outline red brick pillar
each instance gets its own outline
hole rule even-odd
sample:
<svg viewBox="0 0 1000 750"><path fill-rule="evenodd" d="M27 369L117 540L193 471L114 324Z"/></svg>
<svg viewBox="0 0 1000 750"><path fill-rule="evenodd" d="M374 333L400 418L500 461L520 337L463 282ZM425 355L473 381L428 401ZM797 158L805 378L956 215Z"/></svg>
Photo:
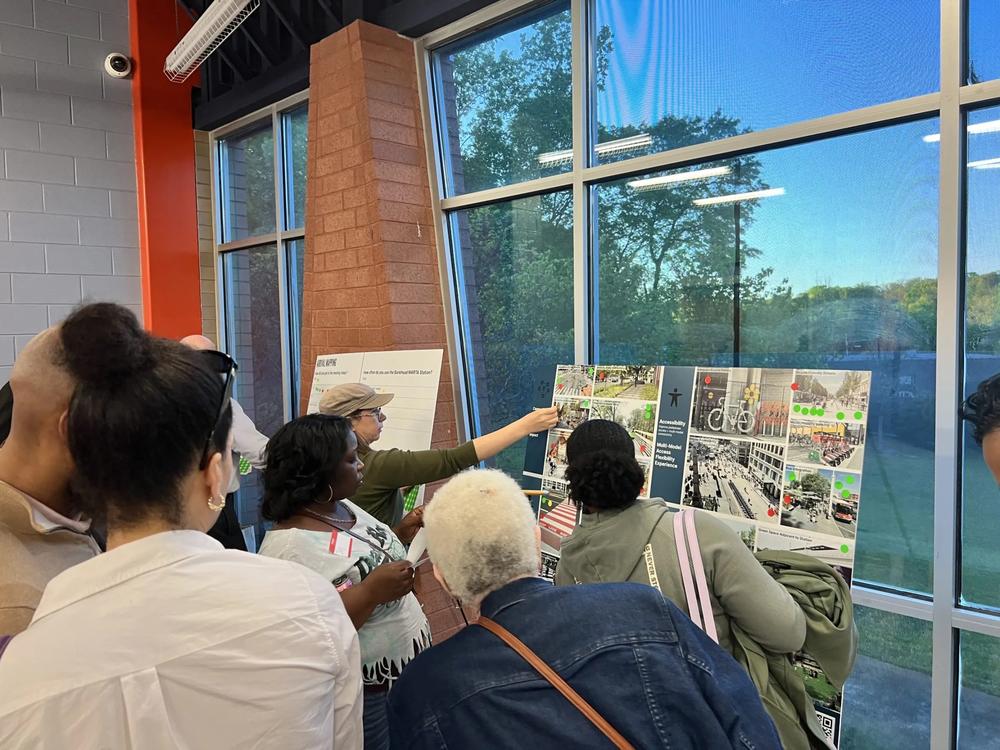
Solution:
<svg viewBox="0 0 1000 750"><path fill-rule="evenodd" d="M414 44L389 30L359 21L314 45L311 54L307 193L302 321L302 408L306 406L316 357L322 354L381 350L440 348L445 350L432 447L455 446L456 425L426 161L417 83ZM463 620L423 565L417 587L437 640L453 633Z"/></svg>

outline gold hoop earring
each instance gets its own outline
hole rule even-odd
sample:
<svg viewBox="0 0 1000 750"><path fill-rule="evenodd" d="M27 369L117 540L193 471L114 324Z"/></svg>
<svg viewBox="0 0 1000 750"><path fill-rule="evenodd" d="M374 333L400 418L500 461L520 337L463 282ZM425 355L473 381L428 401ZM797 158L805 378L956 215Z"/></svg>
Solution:
<svg viewBox="0 0 1000 750"><path fill-rule="evenodd" d="M210 510L214 512L220 511L224 509L226 505L226 497L223 495L221 501L216 501L214 497L210 495L207 503Z"/></svg>
<svg viewBox="0 0 1000 750"><path fill-rule="evenodd" d="M332 485L328 485L329 491L329 495L327 499L323 501L317 501L318 503L323 504L329 504L334 502L333 494Z"/></svg>

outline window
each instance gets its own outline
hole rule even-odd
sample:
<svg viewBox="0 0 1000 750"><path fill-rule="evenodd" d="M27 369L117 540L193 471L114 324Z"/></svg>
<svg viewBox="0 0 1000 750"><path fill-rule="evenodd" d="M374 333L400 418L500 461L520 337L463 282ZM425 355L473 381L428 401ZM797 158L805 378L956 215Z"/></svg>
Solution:
<svg viewBox="0 0 1000 750"><path fill-rule="evenodd" d="M437 90L445 147L447 190L453 194L475 191L565 171L572 167L571 141L572 137L571 48L569 3L560 1L505 25L438 51L434 54Z"/></svg>
<svg viewBox="0 0 1000 750"><path fill-rule="evenodd" d="M1000 371L1000 106L969 113L967 121L967 258L965 326L966 330L966 391L973 392L980 382ZM1000 532L1000 500L996 483L983 461L981 452L968 431L965 446L962 543L962 599L969 603L1000 608L1000 552L996 537Z"/></svg>
<svg viewBox="0 0 1000 750"><path fill-rule="evenodd" d="M575 0L557 3L510 0L496 7L492 26L485 11L427 38L420 74L432 94L431 134L439 160L434 178L455 276L452 329L467 384L467 427L477 436L532 405L529 368L541 366L551 384L551 361L872 370L873 376L854 589L862 653L846 691L842 747L994 747L1000 647L1000 495L967 430L960 453L950 435L962 432L957 407L965 395L1000 368L1000 49L1000 4L994 0L700 0ZM525 271L542 250L547 272L528 285ZM524 206L545 217L561 216L525 232ZM498 465L517 475L521 456L510 453ZM521 308L526 289L535 289L529 316ZM766 467L768 455L752 452L748 459ZM952 138L956 125L967 129L961 145Z"/></svg>
<svg viewBox="0 0 1000 750"><path fill-rule="evenodd" d="M285 171L284 170L286 203L284 228L289 229L303 227L305 223L305 198L307 178L307 142L308 114L306 106L302 106L282 115Z"/></svg>
<svg viewBox="0 0 1000 750"><path fill-rule="evenodd" d="M597 112L595 161L608 162L800 121L931 92L937 89L939 32L937 0L840 0L836 2L790 2L782 0L679 2L675 0L596 0L595 38L591 44Z"/></svg>
<svg viewBox="0 0 1000 750"><path fill-rule="evenodd" d="M271 436L283 423L298 413L301 290L306 180L307 106L299 95L213 134L218 225L216 246L220 271L221 344L240 365L233 395L263 434ZM258 517L261 492L259 471L242 477L237 503L242 526L256 526L256 539L261 539L263 528Z"/></svg>
<svg viewBox="0 0 1000 750"><path fill-rule="evenodd" d="M994 0L968 0L968 70L966 76L967 83L973 84L1000 78L1000 48L997 44L997 29L1000 24L1000 5Z"/></svg>
<svg viewBox="0 0 1000 750"><path fill-rule="evenodd" d="M530 411L537 401L537 374L541 369L550 389L555 365L573 358L573 303L572 194L560 192L453 213L450 224L457 255L456 266L460 282L464 340L473 354L469 369L469 382L477 409L477 430L481 435L499 428ZM513 446L498 457L495 465L515 475L523 468L524 445Z"/></svg>
<svg viewBox="0 0 1000 750"><path fill-rule="evenodd" d="M907 589L931 590L937 247L937 148L921 139L938 128L934 119L658 173L631 177L597 187L599 288L598 358L604 362L731 365L873 370L871 424L876 426L866 457L866 495L858 548L857 576ZM870 259L877 254L884 261L875 269Z"/></svg>
<svg viewBox="0 0 1000 750"><path fill-rule="evenodd" d="M976 750L997 746L996 718L1000 709L1000 638L971 632L962 632L960 637L961 681L960 686L959 737L958 750Z"/></svg>
<svg viewBox="0 0 1000 750"><path fill-rule="evenodd" d="M231 136L220 142L221 210L221 230L223 242L237 241L250 237L275 232L274 147L273 132L269 121L264 125L255 125L251 130Z"/></svg>
<svg viewBox="0 0 1000 750"><path fill-rule="evenodd" d="M859 652L854 670L844 690L844 724L840 748L931 748L929 720L931 696L931 624L924 621L865 607L855 607L855 621L859 631Z"/></svg>

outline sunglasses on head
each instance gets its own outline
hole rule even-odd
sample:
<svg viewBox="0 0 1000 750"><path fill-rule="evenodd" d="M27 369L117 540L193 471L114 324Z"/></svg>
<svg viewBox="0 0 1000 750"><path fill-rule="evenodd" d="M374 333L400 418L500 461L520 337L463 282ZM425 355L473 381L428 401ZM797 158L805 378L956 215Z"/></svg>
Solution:
<svg viewBox="0 0 1000 750"><path fill-rule="evenodd" d="M210 368L224 378L224 386L220 402L211 431L208 435L199 465L203 468L208 462L211 452L213 438L218 428L226 407L231 399L235 375L238 369L236 361L223 352L212 350L203 350L198 352L207 359Z"/></svg>

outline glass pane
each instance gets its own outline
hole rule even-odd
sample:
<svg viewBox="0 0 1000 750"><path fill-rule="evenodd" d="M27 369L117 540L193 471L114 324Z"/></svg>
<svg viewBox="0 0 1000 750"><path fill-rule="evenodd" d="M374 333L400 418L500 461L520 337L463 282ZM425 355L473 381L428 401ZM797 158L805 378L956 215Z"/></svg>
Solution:
<svg viewBox="0 0 1000 750"><path fill-rule="evenodd" d="M561 192L454 212L451 217L452 240L456 245L460 282L460 300L464 329L463 335L474 402L477 406L479 434L488 433L527 413L536 404L535 374L547 367L545 375L551 385L555 365L574 361L573 297L572 193ZM524 442L501 453L494 465L517 477L523 469Z"/></svg>
<svg viewBox="0 0 1000 750"><path fill-rule="evenodd" d="M997 731L997 717L1000 713L1000 639L971 632L962 632L960 636L960 652L961 678L959 692L959 731L958 750L1000 750L1000 735Z"/></svg>
<svg viewBox="0 0 1000 750"><path fill-rule="evenodd" d="M1000 47L997 43L997 30L1000 26L1000 4L993 0L968 0L968 30L969 68L967 78L967 83L977 83L993 79L1000 78Z"/></svg>
<svg viewBox="0 0 1000 750"><path fill-rule="evenodd" d="M448 194L471 192L571 170L572 164L571 22L568 2L558 2L435 52L434 57L437 91L445 152L445 172Z"/></svg>
<svg viewBox="0 0 1000 750"><path fill-rule="evenodd" d="M287 243L287 251L289 290L288 299L290 308L289 321L290 328L291 390L291 400L293 417L299 416L300 411L301 361L301 328L303 297L303 281L305 240L301 239Z"/></svg>
<svg viewBox="0 0 1000 750"><path fill-rule="evenodd" d="M598 218L599 362L732 366L738 352L740 366L871 370L873 374L869 441L865 456L865 506L861 511L856 575L916 591L931 590L936 307L938 154L936 144L921 137L937 131L937 120L926 120L660 173L633 177L595 187Z"/></svg>
<svg viewBox="0 0 1000 750"><path fill-rule="evenodd" d="M303 106L282 115L283 123L283 139L285 167L285 195L286 229L304 228L307 175L307 146L308 112L307 106Z"/></svg>
<svg viewBox="0 0 1000 750"><path fill-rule="evenodd" d="M227 138L220 142L220 170L222 190L222 242L230 242L275 231L275 204L273 134L269 118L266 124Z"/></svg>
<svg viewBox="0 0 1000 750"><path fill-rule="evenodd" d="M223 262L227 343L228 352L237 360L239 367L233 395L262 434L270 436L284 423L277 254L275 246L270 245L225 253ZM242 525L259 524L259 505L262 489L259 472L241 477L241 488L238 499L238 513ZM258 527L257 539L262 538Z"/></svg>
<svg viewBox="0 0 1000 750"><path fill-rule="evenodd" d="M982 380L1000 371L1000 106L968 113L967 131L967 267L966 290L966 388L971 394ZM969 429L965 445L962 540L962 599L967 602L1000 607L1000 588L997 583L1000 572L1000 550L996 542L1000 529L996 484L983 461L981 451L971 438Z"/></svg>
<svg viewBox="0 0 1000 750"><path fill-rule="evenodd" d="M845 750L866 750L870 748L904 748L911 750L930 747L931 657L931 623L874 609L855 607L855 620L860 633L859 654L851 677L845 686L843 721L840 747Z"/></svg>
<svg viewBox="0 0 1000 750"><path fill-rule="evenodd" d="M839 0L824 2L701 0L597 0L592 68L596 75L597 161L607 162L783 125L938 90L939 0Z"/></svg>

